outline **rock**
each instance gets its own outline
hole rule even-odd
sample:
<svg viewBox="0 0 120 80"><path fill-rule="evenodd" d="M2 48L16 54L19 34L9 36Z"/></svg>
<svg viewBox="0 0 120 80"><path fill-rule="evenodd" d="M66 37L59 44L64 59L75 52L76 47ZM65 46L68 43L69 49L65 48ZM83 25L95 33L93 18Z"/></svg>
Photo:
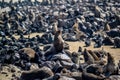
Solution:
<svg viewBox="0 0 120 80"><path fill-rule="evenodd" d="M67 61L62 61L60 62L62 66L68 69L70 69L74 64L75 63L65 62Z"/></svg>
<svg viewBox="0 0 120 80"><path fill-rule="evenodd" d="M72 62L70 57L66 54L59 53L57 54L52 56L51 60L58 60L63 61Z"/></svg>

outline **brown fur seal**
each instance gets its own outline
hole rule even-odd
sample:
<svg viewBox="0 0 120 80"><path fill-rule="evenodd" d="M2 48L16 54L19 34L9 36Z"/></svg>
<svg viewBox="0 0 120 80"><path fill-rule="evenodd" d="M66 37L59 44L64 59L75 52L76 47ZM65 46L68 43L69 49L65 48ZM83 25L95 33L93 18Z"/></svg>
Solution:
<svg viewBox="0 0 120 80"><path fill-rule="evenodd" d="M53 23L52 31L54 35L55 35L55 34L58 30L58 28L57 23Z"/></svg>
<svg viewBox="0 0 120 80"><path fill-rule="evenodd" d="M110 31L110 24L109 26L108 22L106 22L104 27L104 31Z"/></svg>
<svg viewBox="0 0 120 80"><path fill-rule="evenodd" d="M76 53L77 52L73 52L72 55L72 61L77 64L80 65L80 54Z"/></svg>
<svg viewBox="0 0 120 80"><path fill-rule="evenodd" d="M19 53L23 53L27 54L30 58L31 59L35 58L35 51L33 49L29 48L22 48L24 49L20 49L19 52Z"/></svg>
<svg viewBox="0 0 120 80"><path fill-rule="evenodd" d="M115 37L114 40L114 47L116 48L120 48L120 38L119 37Z"/></svg>
<svg viewBox="0 0 120 80"><path fill-rule="evenodd" d="M95 74L84 72L83 72L82 76L82 80L104 80L106 78L99 76L95 75Z"/></svg>
<svg viewBox="0 0 120 80"><path fill-rule="evenodd" d="M85 49L83 53L83 55L86 63L87 62L89 64L93 64L94 63L94 59L91 54L86 50L88 49Z"/></svg>
<svg viewBox="0 0 120 80"><path fill-rule="evenodd" d="M78 30L79 25L77 21L76 21L73 26L72 29L73 27L73 31L78 32L79 32L79 28Z"/></svg>
<svg viewBox="0 0 120 80"><path fill-rule="evenodd" d="M94 6L95 14L96 17L101 17L101 8L97 6Z"/></svg>
<svg viewBox="0 0 120 80"><path fill-rule="evenodd" d="M53 46L52 46L47 50L45 52L45 56L50 56L48 55L59 53L57 52L62 52L62 51L64 48L64 41L62 37L62 33L59 29L58 31L56 31L54 38Z"/></svg>
<svg viewBox="0 0 120 80"><path fill-rule="evenodd" d="M64 41L62 37L62 31L58 30L55 35L53 45L56 51L57 52L61 52L63 50L64 46Z"/></svg>
<svg viewBox="0 0 120 80"><path fill-rule="evenodd" d="M42 68L29 71L26 71L22 72L21 79L26 80L30 80L41 79L39 80L53 76L53 73L51 69L47 67L42 67Z"/></svg>
<svg viewBox="0 0 120 80"><path fill-rule="evenodd" d="M98 57L93 51L89 50L88 51L93 57L95 61L99 61L100 59Z"/></svg>
<svg viewBox="0 0 120 80"><path fill-rule="evenodd" d="M118 66L116 66L114 58L109 52L107 55L108 56L107 61L108 61L106 66L105 67L105 71L108 76L112 74L118 74Z"/></svg>
<svg viewBox="0 0 120 80"><path fill-rule="evenodd" d="M72 78L74 78L76 80L82 80L82 72L75 72L65 71L67 72L63 72L62 71L61 76L66 76Z"/></svg>
<svg viewBox="0 0 120 80"><path fill-rule="evenodd" d="M79 23L76 19L76 22L74 24L72 28L73 28L73 30L76 34L77 41L78 40L80 40L78 39L83 38L87 36L82 32L79 30Z"/></svg>

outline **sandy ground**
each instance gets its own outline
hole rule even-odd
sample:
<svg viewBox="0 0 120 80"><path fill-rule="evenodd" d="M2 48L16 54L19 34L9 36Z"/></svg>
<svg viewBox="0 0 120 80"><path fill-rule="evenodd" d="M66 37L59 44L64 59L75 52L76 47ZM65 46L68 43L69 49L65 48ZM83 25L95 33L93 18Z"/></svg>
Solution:
<svg viewBox="0 0 120 80"><path fill-rule="evenodd" d="M117 64L120 59L120 48L116 48L116 49L112 47L114 46L103 46L100 48L95 48L93 47L94 43L92 43L92 45L90 47L83 47L85 46L84 42L67 42L70 46L70 51L74 52L72 51L78 51L78 47L81 46L83 49L84 51L84 48L88 49L89 50L102 50L102 48L107 52L111 53L114 57L116 62L117 62Z"/></svg>

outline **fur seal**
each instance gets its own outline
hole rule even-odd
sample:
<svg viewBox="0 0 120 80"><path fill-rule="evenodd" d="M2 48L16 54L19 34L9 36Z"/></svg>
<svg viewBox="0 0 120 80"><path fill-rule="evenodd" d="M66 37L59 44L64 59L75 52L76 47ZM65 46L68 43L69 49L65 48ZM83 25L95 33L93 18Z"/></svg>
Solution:
<svg viewBox="0 0 120 80"><path fill-rule="evenodd" d="M78 30L79 25L77 20L76 20L72 28L73 28L73 31L78 32L79 32L79 28Z"/></svg>
<svg viewBox="0 0 120 80"><path fill-rule="evenodd" d="M105 45L113 45L114 43L114 42L111 37L108 37L108 36L104 38L103 43Z"/></svg>
<svg viewBox="0 0 120 80"><path fill-rule="evenodd" d="M104 80L106 78L99 76L95 75L95 74L84 72L83 72L82 76L82 80Z"/></svg>
<svg viewBox="0 0 120 80"><path fill-rule="evenodd" d="M119 37L115 37L114 40L114 47L116 48L120 48L120 38Z"/></svg>
<svg viewBox="0 0 120 80"><path fill-rule="evenodd" d="M53 45L56 51L57 52L61 52L64 48L64 41L62 37L62 31L58 30L55 35Z"/></svg>
<svg viewBox="0 0 120 80"><path fill-rule="evenodd" d="M54 34L55 36L55 34L58 30L58 28L57 23L53 23L52 32Z"/></svg>
<svg viewBox="0 0 120 80"><path fill-rule="evenodd" d="M42 79L47 78L54 75L53 74L53 73L51 69L47 67L41 67L43 68L32 70L33 71L28 71L22 72L21 79L25 80L29 80Z"/></svg>
<svg viewBox="0 0 120 80"><path fill-rule="evenodd" d="M95 61L99 61L100 59L98 57L93 51L89 50L88 51L93 57Z"/></svg>
<svg viewBox="0 0 120 80"><path fill-rule="evenodd" d="M72 55L72 61L77 64L80 65L80 54L75 52L73 52Z"/></svg>
<svg viewBox="0 0 120 80"><path fill-rule="evenodd" d="M64 41L62 37L62 32L59 30L55 33L53 45L49 47L50 48L45 51L45 56L47 57L48 56L52 56L50 55L55 54L63 51L64 47Z"/></svg>
<svg viewBox="0 0 120 80"><path fill-rule="evenodd" d="M104 27L104 31L110 31L110 24L109 26L108 22L106 22Z"/></svg>
<svg viewBox="0 0 120 80"><path fill-rule="evenodd" d="M28 55L30 59L34 59L35 57L35 53L36 53L33 49L29 48L24 48L22 49L19 50L20 55L22 53L24 53Z"/></svg>
<svg viewBox="0 0 120 80"><path fill-rule="evenodd" d="M79 23L77 19L76 22L74 24L72 28L73 28L73 31L76 35L77 40L79 40L81 38L85 38L86 36L84 33L79 30Z"/></svg>
<svg viewBox="0 0 120 80"><path fill-rule="evenodd" d="M83 55L86 63L87 62L89 64L93 64L94 63L94 59L92 55L89 53L87 49L85 49L83 53Z"/></svg>
<svg viewBox="0 0 120 80"><path fill-rule="evenodd" d="M116 66L114 58L110 53L107 53L108 59L107 57L107 62L108 60L106 67L105 65L105 70L104 70L106 74L106 76L110 76L112 74L118 74L118 66Z"/></svg>

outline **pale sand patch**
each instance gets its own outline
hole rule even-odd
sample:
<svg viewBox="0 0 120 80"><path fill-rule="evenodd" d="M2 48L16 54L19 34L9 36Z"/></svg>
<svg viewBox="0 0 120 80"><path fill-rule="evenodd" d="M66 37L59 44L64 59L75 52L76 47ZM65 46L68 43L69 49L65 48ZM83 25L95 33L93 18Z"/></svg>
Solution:
<svg viewBox="0 0 120 80"><path fill-rule="evenodd" d="M70 46L70 51L73 52L73 51L77 52L80 45L83 49L84 50L86 48L86 49L91 50L102 50L102 47L104 51L105 50L107 52L111 53L114 57L116 62L118 62L120 59L120 48L116 48L116 49L112 47L114 46L103 46L100 48L94 48L93 44L94 46L94 43L92 43L92 45L88 47L87 47L83 47L85 46L84 42L80 42L76 41L78 42L67 42Z"/></svg>

